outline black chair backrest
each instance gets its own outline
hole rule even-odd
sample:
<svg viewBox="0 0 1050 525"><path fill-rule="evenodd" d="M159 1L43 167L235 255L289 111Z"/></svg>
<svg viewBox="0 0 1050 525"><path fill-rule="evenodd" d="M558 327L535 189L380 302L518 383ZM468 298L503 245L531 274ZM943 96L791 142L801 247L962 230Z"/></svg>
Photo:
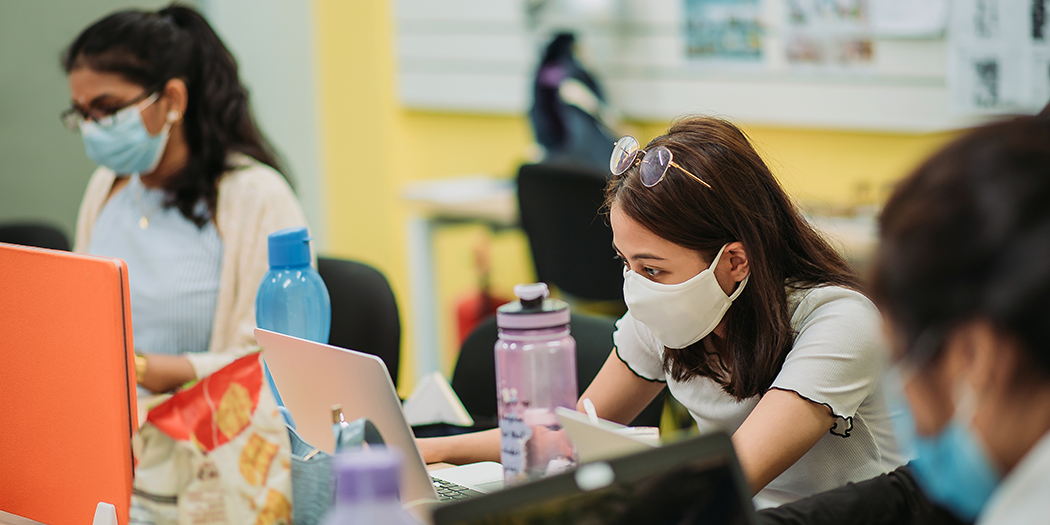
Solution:
<svg viewBox="0 0 1050 525"><path fill-rule="evenodd" d="M70 243L64 232L56 227L41 223L14 223L12 224L0 224L0 242L66 251L70 251Z"/></svg>
<svg viewBox="0 0 1050 525"><path fill-rule="evenodd" d="M398 309L393 291L383 274L369 265L354 261L332 258L318 257L318 271L327 286L331 298L332 318L329 344L378 356L384 361L396 388L398 380L400 353L401 331Z"/></svg>
<svg viewBox="0 0 1050 525"><path fill-rule="evenodd" d="M603 173L578 167L542 164L527 164L520 167L517 184L521 223L528 238L538 279L578 298L599 301L622 301L623 276L621 263L615 260L612 246L612 233L604 217L599 212L603 202L604 189L608 179Z"/></svg>
<svg viewBox="0 0 1050 525"><path fill-rule="evenodd" d="M451 384L467 411L475 420L477 427L497 427L497 414L494 346L499 335L494 315L479 324L463 343L452 377ZM612 335L615 330L615 319L573 313L571 323L571 333L576 342L578 396L584 392L608 358L613 347ZM630 424L636 426L659 426L666 389Z"/></svg>

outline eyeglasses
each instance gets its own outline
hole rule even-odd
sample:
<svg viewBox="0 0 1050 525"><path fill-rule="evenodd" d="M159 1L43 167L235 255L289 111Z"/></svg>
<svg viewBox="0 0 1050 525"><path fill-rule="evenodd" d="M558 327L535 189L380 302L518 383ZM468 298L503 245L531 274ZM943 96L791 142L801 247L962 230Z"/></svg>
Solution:
<svg viewBox="0 0 1050 525"><path fill-rule="evenodd" d="M99 125L105 127L111 125L116 122L118 113L130 107L141 104L139 108L141 110L149 106L159 98L161 92L153 90L146 90L139 96L120 107L112 110L91 112L84 111L75 106L66 109L60 115L60 119L65 127L71 131L78 131L82 122L93 121Z"/></svg>
<svg viewBox="0 0 1050 525"><path fill-rule="evenodd" d="M621 138L616 142L610 160L610 170L613 175L619 175L625 172L634 164L640 152L643 156L639 172L640 178L643 185L650 188L662 181L668 169L672 166L686 173L709 189L713 189L710 184L674 162L672 153L666 146L658 146L647 151L640 149L638 140L629 135Z"/></svg>

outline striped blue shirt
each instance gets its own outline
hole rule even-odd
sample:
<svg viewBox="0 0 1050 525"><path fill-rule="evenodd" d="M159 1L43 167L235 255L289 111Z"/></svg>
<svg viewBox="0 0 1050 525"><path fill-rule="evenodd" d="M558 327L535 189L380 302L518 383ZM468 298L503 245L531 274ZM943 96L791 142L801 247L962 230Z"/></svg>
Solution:
<svg viewBox="0 0 1050 525"><path fill-rule="evenodd" d="M164 190L144 187L137 175L133 175L126 186L110 198L98 216L88 249L88 253L122 259L128 267L134 342L138 353L175 355L204 352L208 350L219 290L223 245L213 220L201 228L185 218L176 207L163 208ZM197 208L207 210L202 200ZM145 216L147 228L141 228Z"/></svg>

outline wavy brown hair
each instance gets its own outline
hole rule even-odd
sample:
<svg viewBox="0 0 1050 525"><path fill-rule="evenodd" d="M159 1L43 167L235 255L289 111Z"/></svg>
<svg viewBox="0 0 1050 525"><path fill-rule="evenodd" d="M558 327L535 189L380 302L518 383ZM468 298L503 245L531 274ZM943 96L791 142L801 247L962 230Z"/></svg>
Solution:
<svg viewBox="0 0 1050 525"><path fill-rule="evenodd" d="M698 252L706 261L711 261L723 245L739 240L744 246L750 266L750 282L726 314L725 336L721 337L713 333L684 349L664 348L664 369L677 381L706 376L720 383L725 391L739 400L765 393L779 372L795 338L787 303L787 290L832 285L859 289L860 281L854 269L814 231L796 208L742 131L725 120L708 117L691 117L673 122L667 133L652 140L646 149L664 145L672 152L675 162L712 185L711 190L672 166L660 183L647 189L638 176L639 163L612 179L606 189L605 210L616 203L627 216L663 239Z"/></svg>

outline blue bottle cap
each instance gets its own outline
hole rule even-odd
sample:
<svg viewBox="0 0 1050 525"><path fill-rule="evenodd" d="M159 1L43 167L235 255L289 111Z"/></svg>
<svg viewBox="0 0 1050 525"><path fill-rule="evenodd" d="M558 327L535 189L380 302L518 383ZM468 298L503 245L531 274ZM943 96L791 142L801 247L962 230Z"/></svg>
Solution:
<svg viewBox="0 0 1050 525"><path fill-rule="evenodd" d="M268 236L268 260L271 268L290 268L310 265L311 260L309 241L313 238L309 236L307 227L294 227L277 231Z"/></svg>

